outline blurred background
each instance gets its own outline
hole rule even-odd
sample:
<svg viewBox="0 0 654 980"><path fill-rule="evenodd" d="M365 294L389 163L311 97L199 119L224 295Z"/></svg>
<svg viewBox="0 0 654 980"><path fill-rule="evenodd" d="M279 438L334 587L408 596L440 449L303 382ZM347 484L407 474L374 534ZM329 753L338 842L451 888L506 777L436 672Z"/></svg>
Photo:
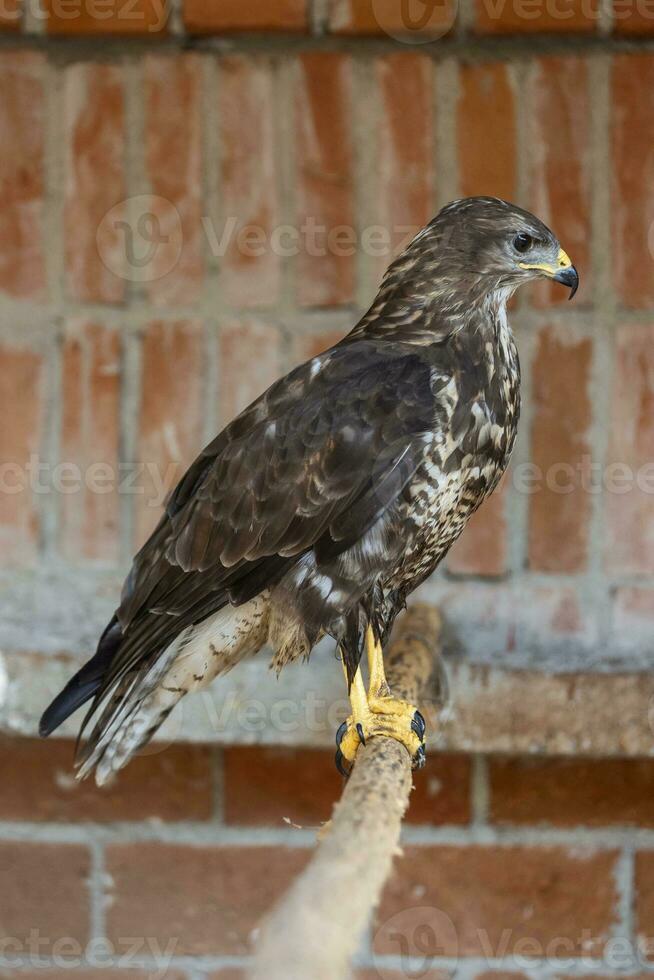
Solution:
<svg viewBox="0 0 654 980"><path fill-rule="evenodd" d="M257 921L298 871L342 787L333 765L333 732L347 712L340 672L328 645L275 681L264 662L247 664L178 712L156 742L108 788L76 787L71 767L76 718L56 741L34 739L40 711L93 645L114 607L130 557L153 528L166 494L205 441L274 379L343 336L368 307L391 256L446 202L461 195L498 194L536 212L552 227L581 273L581 289L571 305L565 289L542 285L515 298L512 314L523 368L523 421L511 470L421 596L442 606L452 702L433 733L427 770L417 775L401 858L360 955L359 980L644 977L654 970L654 656L654 5L648 0L164 0L1 0L0 15L0 894L0 976L87 980L235 980L243 974Z"/></svg>

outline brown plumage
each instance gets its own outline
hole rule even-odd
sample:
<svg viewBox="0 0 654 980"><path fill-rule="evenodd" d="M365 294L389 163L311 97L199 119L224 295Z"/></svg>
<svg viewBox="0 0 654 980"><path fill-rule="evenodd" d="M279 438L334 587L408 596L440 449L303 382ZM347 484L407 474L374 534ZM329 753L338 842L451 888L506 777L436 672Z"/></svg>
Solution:
<svg viewBox="0 0 654 980"><path fill-rule="evenodd" d="M79 755L82 775L96 767L101 781L148 739L179 698L270 642L276 668L309 652L321 635L331 634L341 646L350 681L358 666L367 625L383 639L409 594L436 567L480 503L494 489L509 460L519 415L519 366L516 348L506 320L506 301L521 283L543 274L576 288L577 274L550 231L531 214L498 199L471 198L446 206L391 265L370 310L343 341L283 377L225 428L194 462L173 493L158 526L135 559L116 612L95 653L43 715L41 730L46 735L91 696L95 724Z"/></svg>

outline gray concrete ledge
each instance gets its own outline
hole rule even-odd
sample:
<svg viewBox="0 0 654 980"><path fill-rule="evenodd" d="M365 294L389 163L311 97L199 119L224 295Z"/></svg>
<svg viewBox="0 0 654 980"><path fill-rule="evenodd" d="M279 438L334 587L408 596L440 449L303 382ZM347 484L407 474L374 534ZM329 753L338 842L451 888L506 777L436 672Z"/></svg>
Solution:
<svg viewBox="0 0 654 980"><path fill-rule="evenodd" d="M539 672L486 667L457 660L449 661L450 703L438 722L427 704L431 748L454 751L550 754L554 755L637 756L654 755L654 676L647 674L569 674L545 675ZM159 741L181 741L226 744L258 744L332 747L335 729L348 712L340 668L328 648L318 649L309 663L289 666L277 680L263 658L240 666L206 691L189 697L180 704L160 733ZM47 656L31 653L4 654L0 663L0 730L10 734L35 735L41 710L64 683L79 662L71 656ZM74 737L81 715L67 722L60 734Z"/></svg>
<svg viewBox="0 0 654 980"><path fill-rule="evenodd" d="M553 642L545 654L526 644L510 651L502 649L495 625L464 627L474 601L470 584L436 580L421 595L439 602L449 623L445 638L451 693L449 708L430 723L432 747L460 751L633 756L654 755L654 674L649 667L651 656L600 655ZM115 606L122 576L114 571L51 568L34 573L0 573L0 731L35 736L41 711L95 646L96 638ZM269 744L332 747L335 729L348 712L341 672L331 643L322 643L308 663L288 666L278 678L268 669L265 655L242 665L201 694L187 698L171 716L159 740L243 744ZM75 736L80 715L63 727L62 735Z"/></svg>

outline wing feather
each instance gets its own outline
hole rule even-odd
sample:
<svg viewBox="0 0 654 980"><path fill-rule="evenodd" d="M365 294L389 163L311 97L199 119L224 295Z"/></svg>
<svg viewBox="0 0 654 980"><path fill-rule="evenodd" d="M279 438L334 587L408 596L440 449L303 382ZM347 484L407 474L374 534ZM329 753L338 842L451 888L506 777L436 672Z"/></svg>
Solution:
<svg viewBox="0 0 654 980"><path fill-rule="evenodd" d="M359 539L403 490L422 459L425 433L433 428L435 413L430 366L413 348L374 341L345 342L299 368L273 386L238 417L201 453L176 487L158 527L136 557L125 585L117 615L125 636L107 680L113 683L150 657L158 655L182 629L230 601L243 601L263 588L272 586L292 563L310 548L326 555L337 554Z"/></svg>

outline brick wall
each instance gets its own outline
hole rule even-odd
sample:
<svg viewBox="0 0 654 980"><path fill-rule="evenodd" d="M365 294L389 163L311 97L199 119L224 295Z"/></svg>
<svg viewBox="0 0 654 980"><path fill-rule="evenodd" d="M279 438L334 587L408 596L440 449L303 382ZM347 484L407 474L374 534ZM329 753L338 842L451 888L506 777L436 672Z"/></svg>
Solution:
<svg viewBox="0 0 654 980"><path fill-rule="evenodd" d="M4 596L43 567L64 598L73 570L121 569L154 524L161 497L204 442L273 378L345 333L370 301L392 249L445 202L460 194L495 193L531 207L553 226L582 272L582 286L574 304L546 285L520 295L513 310L524 373L524 417L512 471L453 552L433 588L468 653L519 662L528 648L547 669L647 662L654 611L653 400L654 14L646 0L454 0L434 6L421 35L407 34L395 0L185 0L166 9L155 0L4 0L0 10L0 381L2 478L0 529ZM169 978L236 980L257 919L301 865L340 785L327 752L173 747L135 762L111 791L72 790L68 743L0 742L0 976L135 980L154 975L162 950ZM360 980L605 977L651 975L654 928L654 764L646 761L497 759L433 755L415 790L402 858L361 956ZM65 652L65 644L34 628L31 654ZM70 647L88 624L70 597ZM45 597L36 588L26 615L37 623ZM6 606L10 625L23 611Z"/></svg>
<svg viewBox="0 0 654 980"><path fill-rule="evenodd" d="M582 288L572 305L561 288L543 285L519 296L513 313L523 365L525 404L517 453L503 487L475 518L438 579L441 597L465 582L465 610L450 606L465 649L474 647L480 625L469 609L500 609L494 651L556 648L606 663L640 648L654 619L654 523L651 419L654 281L652 273L654 62L646 32L654 28L643 0L631 12L581 0L544 1L539 15L526 17L518 0L458 5L450 32L434 44L397 42L399 9L395 3L209 2L190 0L154 30L155 0L103 4L100 18L91 0L52 0L42 17L29 0L19 22L10 18L0 42L2 169L4 201L0 225L0 386L11 422L0 435L5 490L0 499L0 539L6 560L24 567L66 563L123 567L155 522L163 494L210 435L277 375L345 333L370 301L395 247L449 199L461 194L496 193L528 205L550 222L582 271ZM113 35L141 33L129 42Z"/></svg>
<svg viewBox="0 0 654 980"><path fill-rule="evenodd" d="M152 977L235 980L247 963L255 923L301 868L341 786L330 752L252 748L175 747L138 759L109 790L73 789L69 771L71 743L5 742L0 742L3 791L0 806L0 977L102 980ZM619 976L629 980L650 975L654 944L654 761L527 759L444 755L432 758L416 782L404 834L403 851L360 953L357 980L548 978Z"/></svg>

